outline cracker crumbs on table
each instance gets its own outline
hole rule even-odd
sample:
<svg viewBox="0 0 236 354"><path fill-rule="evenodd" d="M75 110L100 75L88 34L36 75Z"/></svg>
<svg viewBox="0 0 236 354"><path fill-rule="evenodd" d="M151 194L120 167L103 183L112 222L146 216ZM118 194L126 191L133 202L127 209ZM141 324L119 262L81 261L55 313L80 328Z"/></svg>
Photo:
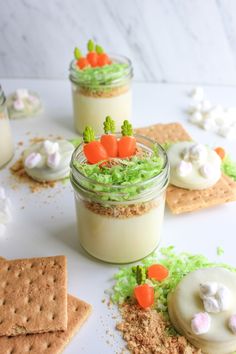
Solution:
<svg viewBox="0 0 236 354"><path fill-rule="evenodd" d="M120 309L122 317L122 321L116 325L116 329L122 332L123 338L127 343L127 347L131 353L138 354L152 354L202 354L201 350L195 348L190 344L187 341L183 336L172 335L168 334L169 325L162 315L155 310L151 309L142 310L137 304L129 303L125 303L119 307Z"/></svg>
<svg viewBox="0 0 236 354"><path fill-rule="evenodd" d="M26 174L22 158L21 158L15 162L10 168L10 170L13 176L17 177L17 178L19 182L24 183L28 185L32 193L34 193L46 188L51 188L55 187L56 183L55 181L45 182L38 182L34 180Z"/></svg>

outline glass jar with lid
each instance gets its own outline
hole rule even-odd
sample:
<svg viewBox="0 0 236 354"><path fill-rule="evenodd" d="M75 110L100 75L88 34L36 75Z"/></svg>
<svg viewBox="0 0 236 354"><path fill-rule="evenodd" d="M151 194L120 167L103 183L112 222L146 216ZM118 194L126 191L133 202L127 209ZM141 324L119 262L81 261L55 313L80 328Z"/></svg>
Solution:
<svg viewBox="0 0 236 354"><path fill-rule="evenodd" d="M0 168L6 164L12 157L13 156L14 148L12 136L11 129L9 121L8 113L6 105L6 100L5 95L0 85Z"/></svg>
<svg viewBox="0 0 236 354"><path fill-rule="evenodd" d="M117 130L118 132L124 119L131 120L132 102L131 87L131 83L133 75L133 70L131 62L129 59L123 56L110 55L111 63L112 64L101 67L90 67L80 71L76 64L76 60L72 61L70 68L70 75L69 77L72 84L72 93L74 117L74 122L75 130L80 134L82 134L86 126L91 126L95 131L96 135L102 134L102 124L105 116L112 116L116 123Z"/></svg>
<svg viewBox="0 0 236 354"><path fill-rule="evenodd" d="M86 160L83 151L83 144L77 147L73 154L71 164L71 181L75 195L75 200L78 234L81 245L88 253L97 258L104 261L114 263L126 263L136 261L148 255L158 246L161 239L161 232L162 228L165 204L165 194L169 179L169 165L166 153L161 146L150 139L136 135L137 146L146 154L152 154L154 143L157 152L161 159L161 166L160 173L142 181L128 185L124 183L120 185L105 184L84 175L83 172L76 167L76 161L82 163Z"/></svg>

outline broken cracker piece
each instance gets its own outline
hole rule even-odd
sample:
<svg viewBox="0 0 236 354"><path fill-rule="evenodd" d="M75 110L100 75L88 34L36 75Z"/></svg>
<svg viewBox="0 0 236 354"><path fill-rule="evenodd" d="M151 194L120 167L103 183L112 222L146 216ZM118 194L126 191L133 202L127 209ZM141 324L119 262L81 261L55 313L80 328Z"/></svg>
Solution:
<svg viewBox="0 0 236 354"><path fill-rule="evenodd" d="M47 333L37 334L22 335L15 337L5 337L7 336L0 337L0 354L12 353L17 354L60 354L73 337L90 315L91 311L91 306L85 302L81 300L70 295L68 295L68 326L66 331L60 331Z"/></svg>

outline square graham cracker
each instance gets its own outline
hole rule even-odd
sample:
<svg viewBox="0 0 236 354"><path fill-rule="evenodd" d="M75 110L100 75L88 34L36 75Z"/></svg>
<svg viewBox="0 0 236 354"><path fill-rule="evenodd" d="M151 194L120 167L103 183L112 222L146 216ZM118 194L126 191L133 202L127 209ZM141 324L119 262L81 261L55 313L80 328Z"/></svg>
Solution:
<svg viewBox="0 0 236 354"><path fill-rule="evenodd" d="M60 330L66 330L67 326L67 283L66 260L66 256L56 256L52 257L26 259L6 260L1 260L0 271L0 336L13 336L21 334L38 333Z"/></svg>
<svg viewBox="0 0 236 354"><path fill-rule="evenodd" d="M63 350L83 324L89 316L91 312L91 306L85 302L70 295L68 295L68 303L67 307L68 315L68 326L66 331L60 331L47 333L35 334L21 335L13 337L8 337L4 336L0 337L0 354L8 354L12 353L17 354L57 354L62 353Z"/></svg>
<svg viewBox="0 0 236 354"><path fill-rule="evenodd" d="M198 210L236 200L236 182L229 177L222 174L222 176L218 182L212 187L202 190L189 190L171 185L167 187L166 201L169 208L173 214L179 214ZM147 127L136 129L136 133L147 136L155 140L159 143L162 144L170 142L187 141L193 140L189 134L185 130L181 124L177 123L172 123L168 124L158 124Z"/></svg>

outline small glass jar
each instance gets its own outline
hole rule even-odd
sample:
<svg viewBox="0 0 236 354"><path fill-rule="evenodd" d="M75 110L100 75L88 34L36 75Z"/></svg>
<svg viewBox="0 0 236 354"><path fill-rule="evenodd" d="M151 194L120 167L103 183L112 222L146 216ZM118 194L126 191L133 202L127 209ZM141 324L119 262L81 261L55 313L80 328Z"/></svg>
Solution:
<svg viewBox="0 0 236 354"><path fill-rule="evenodd" d="M136 261L143 258L152 252L160 243L165 204L165 194L169 179L169 165L166 153L160 145L148 138L140 136L136 136L138 147L150 155L153 151L152 149L155 144L163 161L163 169L160 174L142 182L126 186L128 185L104 185L85 176L74 167L74 161L85 162L85 157L83 151L83 144L77 147L73 154L71 162L71 182L74 189L78 232L80 242L82 247L91 255L101 260L112 263L127 263Z"/></svg>
<svg viewBox="0 0 236 354"><path fill-rule="evenodd" d="M13 157L14 149L13 141L11 131L8 114L6 104L6 99L3 91L0 85L0 168L3 166Z"/></svg>
<svg viewBox="0 0 236 354"><path fill-rule="evenodd" d="M132 103L131 86L131 82L133 75L133 70L131 62L128 58L121 56L111 56L112 64L117 65L123 65L118 71L119 66L115 69L113 65L109 65L104 68L90 68L90 74L86 74L86 70L78 70L76 66L76 61L72 61L70 68L70 75L69 77L72 84L72 93L74 117L74 128L81 136L86 126L91 126L95 131L96 135L99 135L103 133L103 124L105 117L109 115L116 123L116 130L119 131L124 120L131 120Z"/></svg>

